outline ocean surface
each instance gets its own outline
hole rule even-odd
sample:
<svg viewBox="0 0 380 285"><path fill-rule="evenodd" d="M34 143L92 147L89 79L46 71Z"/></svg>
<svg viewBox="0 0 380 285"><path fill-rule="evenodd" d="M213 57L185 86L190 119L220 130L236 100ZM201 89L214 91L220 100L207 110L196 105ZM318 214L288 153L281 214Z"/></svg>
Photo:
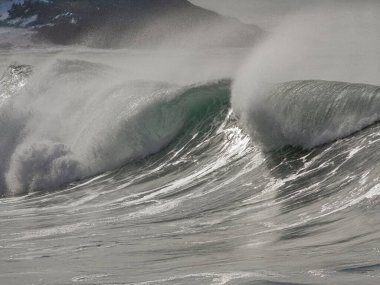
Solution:
<svg viewBox="0 0 380 285"><path fill-rule="evenodd" d="M380 284L380 124L380 87L373 82L297 77L255 89L241 74L247 69L240 68L251 51L243 49L228 49L191 51L103 50L78 47L23 46L0 51L0 211L0 283L9 285L30 284L332 284ZM261 95L249 100L240 93L259 90ZM9 37L15 33L3 30Z"/></svg>

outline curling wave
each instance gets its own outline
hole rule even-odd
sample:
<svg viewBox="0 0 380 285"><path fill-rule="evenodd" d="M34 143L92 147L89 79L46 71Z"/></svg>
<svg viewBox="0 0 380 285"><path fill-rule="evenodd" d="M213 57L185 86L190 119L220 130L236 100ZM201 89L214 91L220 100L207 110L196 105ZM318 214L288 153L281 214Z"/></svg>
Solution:
<svg viewBox="0 0 380 285"><path fill-rule="evenodd" d="M0 131L4 134L0 142L0 154L3 162L0 171L0 181L1 193L12 195L44 190L53 190L64 184L120 167L129 162L143 158L161 150L177 137L189 130L196 128L198 123L203 121L211 123L217 113L228 109L230 84L228 80L184 87L155 82L135 81L119 83L103 90L95 90L93 84L99 72L104 76L104 67L76 61L59 61L41 75L32 76L29 83L23 88L30 73L25 73L23 77L17 72L8 70L3 78L11 78L6 82L13 82L23 90L14 90L14 94L8 93L3 98L5 102L1 107ZM70 92L78 80L82 81L82 89L78 88L74 94ZM26 110L23 106L29 106Z"/></svg>
<svg viewBox="0 0 380 285"><path fill-rule="evenodd" d="M302 81L294 81L277 84L265 90L263 95L258 97L250 106L239 113L247 129L254 139L261 144L264 150L279 149L286 146L302 147L308 149L348 136L380 120L380 87L366 84L357 84L331 81L313 80L304 80Z"/></svg>

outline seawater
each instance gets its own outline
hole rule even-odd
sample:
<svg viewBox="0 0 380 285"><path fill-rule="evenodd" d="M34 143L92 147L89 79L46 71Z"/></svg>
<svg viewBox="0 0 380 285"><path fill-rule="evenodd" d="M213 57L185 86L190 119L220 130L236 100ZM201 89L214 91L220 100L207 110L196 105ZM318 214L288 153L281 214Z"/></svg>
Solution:
<svg viewBox="0 0 380 285"><path fill-rule="evenodd" d="M0 223L0 283L14 284L377 284L380 277L379 164L379 126L375 120L358 128L350 128L336 112L368 118L360 103L347 109L340 105L332 111L335 124L350 130L312 148L289 144L268 150L263 149L259 130L231 106L232 80L247 51L240 50L206 51L165 56L160 53L141 51L110 51L64 48L2 51L3 73L1 81L0 130L1 176ZM297 82L310 87L288 97L307 96L316 85L328 90L333 84L358 87L349 83L313 82ZM266 112L266 116L278 115L285 116L283 97L276 95L276 87L269 98L279 104L280 111ZM363 104L368 101L368 90L379 90L372 86L354 89ZM297 138L301 133L287 132L286 137ZM302 100L298 104L306 118L310 110L302 109ZM310 123L307 130L311 132L318 125ZM372 96L371 102L378 103L378 96ZM282 125L281 131L287 131L286 125Z"/></svg>

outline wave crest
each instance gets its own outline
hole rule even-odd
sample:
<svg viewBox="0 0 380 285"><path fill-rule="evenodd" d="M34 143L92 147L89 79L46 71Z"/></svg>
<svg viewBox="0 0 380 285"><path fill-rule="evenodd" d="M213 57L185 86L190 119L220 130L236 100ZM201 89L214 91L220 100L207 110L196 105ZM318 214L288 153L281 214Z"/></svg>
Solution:
<svg viewBox="0 0 380 285"><path fill-rule="evenodd" d="M313 80L287 82L275 85L265 91L265 94L258 99L250 106L240 113L246 127L253 138L261 144L264 150L278 149L287 146L303 147L307 149L342 138L360 130L380 120L380 87L366 84L357 84L331 81Z"/></svg>

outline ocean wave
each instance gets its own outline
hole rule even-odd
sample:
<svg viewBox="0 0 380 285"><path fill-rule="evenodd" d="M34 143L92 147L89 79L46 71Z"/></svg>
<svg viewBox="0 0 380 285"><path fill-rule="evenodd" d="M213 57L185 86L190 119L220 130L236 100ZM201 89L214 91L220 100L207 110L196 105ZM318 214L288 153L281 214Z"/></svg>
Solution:
<svg viewBox="0 0 380 285"><path fill-rule="evenodd" d="M228 109L229 99L230 81L226 80L197 85L181 87L159 82L143 81L134 81L114 82L111 87L104 88L95 82L108 74L109 70L103 66L84 62L59 60L48 68L31 76L29 83L24 86L27 76L21 78L19 73L7 73L13 76L7 81L20 85L20 90L16 90L12 96L3 96L6 101L1 108L0 130L3 134L0 143L0 153L3 163L0 169L0 181L1 193L8 195L22 194L37 191L54 190L63 185L73 181L108 171L122 166L129 162L138 160L161 150L177 137L196 127L199 122L212 120L219 111ZM15 76L20 76L19 80L15 80Z"/></svg>
<svg viewBox="0 0 380 285"><path fill-rule="evenodd" d="M252 136L254 140L261 144L263 149L267 151L288 146L300 147L308 149L348 136L380 120L380 87L372 85L318 80L303 80L280 83L267 88L255 98L251 105L238 112L243 121L246 128Z"/></svg>

